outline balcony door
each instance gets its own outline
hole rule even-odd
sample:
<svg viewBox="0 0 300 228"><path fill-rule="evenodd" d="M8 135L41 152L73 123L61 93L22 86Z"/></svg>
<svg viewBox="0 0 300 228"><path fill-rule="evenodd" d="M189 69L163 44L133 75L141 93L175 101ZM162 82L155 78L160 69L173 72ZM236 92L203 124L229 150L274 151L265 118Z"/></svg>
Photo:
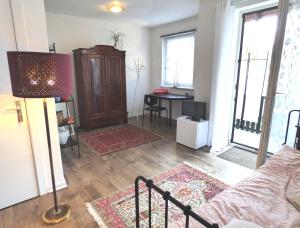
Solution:
<svg viewBox="0 0 300 228"><path fill-rule="evenodd" d="M263 113L267 88L272 51L277 25L277 7L273 7L257 11L245 13L242 17L243 22L242 23L240 49L238 65L238 72L236 84L236 92L234 100L235 104L234 109L231 142L254 149L258 149L262 127Z"/></svg>

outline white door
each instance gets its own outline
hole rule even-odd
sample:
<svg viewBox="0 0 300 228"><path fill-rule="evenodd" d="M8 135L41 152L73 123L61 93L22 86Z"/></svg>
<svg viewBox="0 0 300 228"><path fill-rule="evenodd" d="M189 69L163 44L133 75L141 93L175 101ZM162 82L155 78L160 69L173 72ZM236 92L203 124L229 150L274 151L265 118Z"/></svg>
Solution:
<svg viewBox="0 0 300 228"><path fill-rule="evenodd" d="M7 207L34 197L38 196L38 191L35 171L32 151L31 148L30 139L27 122L24 100L21 98L16 98L11 95L11 89L6 52L9 50L11 51L16 49L14 34L10 9L9 0L0 0L0 26L1 30L0 37L0 184L0 209ZM15 101L20 101L23 118L23 121L19 123L18 120L17 112L9 109L16 109Z"/></svg>

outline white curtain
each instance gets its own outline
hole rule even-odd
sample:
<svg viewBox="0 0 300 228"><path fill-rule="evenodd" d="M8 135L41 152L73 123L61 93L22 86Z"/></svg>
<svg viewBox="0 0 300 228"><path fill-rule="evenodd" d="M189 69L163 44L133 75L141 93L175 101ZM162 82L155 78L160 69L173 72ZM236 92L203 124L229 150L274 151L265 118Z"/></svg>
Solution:
<svg viewBox="0 0 300 228"><path fill-rule="evenodd" d="M212 146L213 151L219 150L225 147L229 144L229 137L232 126L232 110L234 93L235 71L238 39L237 39L238 19L233 5L232 5L230 0L220 0L217 5L215 32L215 47L212 84L212 88L210 108L210 122L208 143Z"/></svg>

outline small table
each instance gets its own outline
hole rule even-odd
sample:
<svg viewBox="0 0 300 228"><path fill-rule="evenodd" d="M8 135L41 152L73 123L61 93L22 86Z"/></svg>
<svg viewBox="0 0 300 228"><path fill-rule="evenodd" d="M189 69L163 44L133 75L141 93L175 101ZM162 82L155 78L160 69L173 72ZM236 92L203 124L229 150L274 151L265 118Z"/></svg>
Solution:
<svg viewBox="0 0 300 228"><path fill-rule="evenodd" d="M161 106L161 100L168 100L169 102L169 125L171 128L172 124L172 102L173 100L178 101L190 100L194 100L194 96L187 95L173 94L160 94L162 95L156 94L151 94L158 97L159 99L159 106ZM159 115L160 117L160 112Z"/></svg>

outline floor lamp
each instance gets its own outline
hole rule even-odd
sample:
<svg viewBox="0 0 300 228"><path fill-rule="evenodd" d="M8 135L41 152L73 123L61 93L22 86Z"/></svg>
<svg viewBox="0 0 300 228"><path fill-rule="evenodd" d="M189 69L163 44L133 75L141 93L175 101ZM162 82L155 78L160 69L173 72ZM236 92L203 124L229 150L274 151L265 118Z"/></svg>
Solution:
<svg viewBox="0 0 300 228"><path fill-rule="evenodd" d="M67 205L63 204L58 204L57 199L55 179L51 145L51 139L49 127L47 103L46 98L65 96L71 95L72 86L71 85L71 56L64 54L57 54L34 52L7 52L10 74L13 96L25 98L44 98L43 104L47 138L49 157L52 183L54 204L55 205L44 212L42 218L45 223L50 224L55 224L63 221L69 217L72 209Z"/></svg>

